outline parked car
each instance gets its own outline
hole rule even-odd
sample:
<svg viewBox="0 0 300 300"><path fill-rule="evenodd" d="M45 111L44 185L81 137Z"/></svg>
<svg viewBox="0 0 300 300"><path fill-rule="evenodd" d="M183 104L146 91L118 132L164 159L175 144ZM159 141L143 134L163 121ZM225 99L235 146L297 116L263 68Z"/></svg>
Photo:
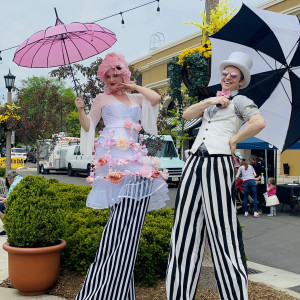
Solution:
<svg viewBox="0 0 300 300"><path fill-rule="evenodd" d="M36 149L34 147L28 146L27 151L27 161L30 162L35 163L36 161Z"/></svg>
<svg viewBox="0 0 300 300"><path fill-rule="evenodd" d="M6 147L2 147L1 152L1 157L6 157Z"/></svg>
<svg viewBox="0 0 300 300"><path fill-rule="evenodd" d="M24 162L28 161L27 160L27 153L26 149L20 148L12 148L11 151L11 157L19 157L24 158Z"/></svg>

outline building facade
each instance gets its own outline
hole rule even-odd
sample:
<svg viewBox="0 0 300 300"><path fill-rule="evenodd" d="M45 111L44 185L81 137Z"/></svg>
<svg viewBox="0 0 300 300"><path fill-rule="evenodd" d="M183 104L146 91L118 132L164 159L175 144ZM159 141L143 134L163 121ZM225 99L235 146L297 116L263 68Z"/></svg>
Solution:
<svg viewBox="0 0 300 300"><path fill-rule="evenodd" d="M141 72L140 78L139 78L141 85L157 90L164 97L163 107L169 108L173 102L167 92L169 84L168 63L173 57L178 56L184 49L191 48L201 45L201 35L199 31L174 42L153 50L148 54L129 63ZM278 182L292 182L300 179L300 150L287 150L283 153L277 152L277 166ZM257 6L258 8L285 14L300 16L300 5L299 0L268 0ZM283 164L288 164L290 168L289 174L284 174ZM250 151L243 151L246 155L250 154Z"/></svg>

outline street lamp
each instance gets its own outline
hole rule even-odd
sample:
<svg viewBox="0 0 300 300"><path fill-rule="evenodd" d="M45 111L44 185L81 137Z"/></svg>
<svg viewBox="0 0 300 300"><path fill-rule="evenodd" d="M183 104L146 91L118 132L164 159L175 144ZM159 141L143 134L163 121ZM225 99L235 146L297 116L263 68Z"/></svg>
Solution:
<svg viewBox="0 0 300 300"><path fill-rule="evenodd" d="M7 131L6 134L6 161L5 165L6 169L6 176L11 167L11 139L12 133L11 131ZM7 99L7 104L11 105L12 103L12 98L11 91L14 86L14 84L16 76L12 75L9 69L9 73L8 74L4 76L5 81L5 85L8 90Z"/></svg>

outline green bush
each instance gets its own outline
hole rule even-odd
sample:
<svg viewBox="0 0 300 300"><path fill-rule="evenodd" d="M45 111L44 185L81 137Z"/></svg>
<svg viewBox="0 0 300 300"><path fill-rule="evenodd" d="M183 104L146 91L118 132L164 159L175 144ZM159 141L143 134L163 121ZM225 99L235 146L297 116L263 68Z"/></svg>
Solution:
<svg viewBox="0 0 300 300"><path fill-rule="evenodd" d="M42 247L56 244L59 239L63 237L65 226L65 216L62 204L54 189L43 176L33 176L32 175L24 178L14 189L10 195L6 204L6 208L3 220L5 231L6 229L8 237L7 239L11 246L28 247Z"/></svg>
<svg viewBox="0 0 300 300"><path fill-rule="evenodd" d="M85 275L90 265L94 260L99 245L103 230L109 218L109 209L99 210L86 207L86 198L92 187L61 183L54 179L47 180L40 176L26 176L14 189L7 203L4 219L4 226L7 231L9 243L19 247L25 245L29 248L42 240L46 243L49 239L53 243L59 238L66 239L67 245L62 254L62 266L71 269L76 270ZM135 281L137 285L152 286L157 284L158 279L165 277L169 251L170 237L174 213L173 209L162 209L150 212L146 216L138 251L135 267ZM63 234L62 227L65 229ZM62 225L65 220L65 226Z"/></svg>
<svg viewBox="0 0 300 300"><path fill-rule="evenodd" d="M146 216L138 251L135 267L135 282L137 285L150 286L156 286L158 279L164 278L166 272L170 241L171 230L173 222L174 212L172 209L162 209L153 212L149 212ZM85 275L90 265L94 260L100 241L103 230L109 217L109 210L97 210L89 208L83 208L76 212L69 211L66 217L67 227L64 239L67 241L67 246L62 255L62 265L68 268L74 269Z"/></svg>
<svg viewBox="0 0 300 300"><path fill-rule="evenodd" d="M3 177L4 179L5 175L5 168L0 168L0 177Z"/></svg>

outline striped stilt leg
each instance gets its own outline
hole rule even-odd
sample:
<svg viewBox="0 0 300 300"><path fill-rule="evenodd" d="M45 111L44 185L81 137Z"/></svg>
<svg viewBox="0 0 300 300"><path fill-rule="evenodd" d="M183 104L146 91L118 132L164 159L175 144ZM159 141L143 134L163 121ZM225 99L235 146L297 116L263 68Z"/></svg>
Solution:
<svg viewBox="0 0 300 300"><path fill-rule="evenodd" d="M199 187L201 183L201 170L203 161L196 156L191 156L187 162L184 168L180 184L178 189L175 207L174 223L171 236L171 243L166 282L167 290L167 297L169 300L194 299L197 287L204 250L206 235L206 230L204 220L204 215L202 199L202 191Z"/></svg>
<svg viewBox="0 0 300 300"><path fill-rule="evenodd" d="M142 199L138 201L129 198L125 198L118 204L112 206L110 217L104 229L100 244L95 260L91 265L87 273L86 279L80 292L77 296L75 300L109 300L113 299L120 300L135 300L133 272L136 257L141 233L149 202L149 198Z"/></svg>
<svg viewBox="0 0 300 300"><path fill-rule="evenodd" d="M167 294L169 300L181 300L194 299L196 288L201 266L206 231L207 231L213 259L220 298L229 300L236 299L248 299L247 292L247 276L240 228L236 218L233 182L234 171L231 157L227 156L211 157L200 158L193 155L187 162L178 194L177 203L171 239L171 246L167 276Z"/></svg>

